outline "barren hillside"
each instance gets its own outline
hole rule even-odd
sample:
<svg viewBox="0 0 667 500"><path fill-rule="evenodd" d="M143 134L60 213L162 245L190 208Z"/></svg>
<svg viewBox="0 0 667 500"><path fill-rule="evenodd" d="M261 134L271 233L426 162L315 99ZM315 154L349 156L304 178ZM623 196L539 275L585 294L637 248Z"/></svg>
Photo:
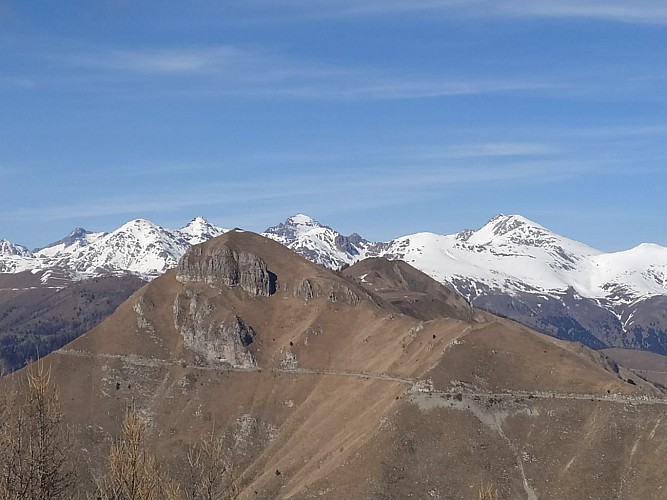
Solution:
<svg viewBox="0 0 667 500"><path fill-rule="evenodd" d="M96 474L129 402L133 401L148 420L154 450L179 474L187 445L211 430L225 437L234 462L241 499L403 499L407 498L474 499L481 483L496 485L502 498L551 499L632 499L659 498L655 493L667 488L665 400L659 391L591 350L534 332L509 321L469 310L465 302L421 277L417 287L407 266L399 271L406 285L389 294L388 289L397 285L395 269L385 272L382 285L368 286L359 273L347 278L310 262L277 243L249 232L233 231L190 249L175 268L138 291L98 327L48 357L84 463ZM435 292L448 313L439 315L427 298Z"/></svg>

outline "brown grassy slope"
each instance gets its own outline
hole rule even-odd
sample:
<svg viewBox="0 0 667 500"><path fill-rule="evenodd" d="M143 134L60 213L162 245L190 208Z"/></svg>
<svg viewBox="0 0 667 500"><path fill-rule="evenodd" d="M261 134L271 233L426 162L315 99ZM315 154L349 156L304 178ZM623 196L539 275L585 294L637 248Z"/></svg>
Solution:
<svg viewBox="0 0 667 500"><path fill-rule="evenodd" d="M276 243L251 233L232 232L203 244L204 254L221 246L258 255L277 277L278 291L269 297L253 297L239 287L230 288L221 283L178 282L172 270L140 290L98 327L48 358L81 453L81 462L99 471L100 458L117 432L127 403L133 401L149 421L154 450L180 475L186 446L213 428L223 434L235 462L241 498L337 499L474 498L481 481L497 484L504 498L656 498L651 494L667 487L665 405L643 399L659 395L642 381L633 386L611 370L592 351L536 333L516 324L486 316L475 322L446 318L424 321L406 315L352 281L309 262ZM189 297L193 318L208 304L203 324L216 326L238 316L257 334L249 348L257 361L256 371L231 370L227 364L203 363L186 346L173 316L176 297ZM318 295L307 300L294 294L306 278Z"/></svg>
<svg viewBox="0 0 667 500"><path fill-rule="evenodd" d="M352 278L365 288L372 291L393 305L405 314L424 320L430 320L440 318L454 318L466 321L472 320L474 315L472 309L461 296L424 273L416 269L403 261L398 260L390 261L384 258L369 258L357 263L343 271L344 275Z"/></svg>
<svg viewBox="0 0 667 500"><path fill-rule="evenodd" d="M640 377L664 388L667 388L667 356L657 354L644 351L616 348L605 349L601 352L610 359L624 366Z"/></svg>

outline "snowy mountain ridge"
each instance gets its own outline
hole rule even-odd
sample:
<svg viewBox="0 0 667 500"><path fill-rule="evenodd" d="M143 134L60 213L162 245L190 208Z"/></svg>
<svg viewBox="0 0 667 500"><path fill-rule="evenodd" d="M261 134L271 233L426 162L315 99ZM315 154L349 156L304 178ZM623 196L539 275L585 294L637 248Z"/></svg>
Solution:
<svg viewBox="0 0 667 500"><path fill-rule="evenodd" d="M15 273L30 269L34 261L34 256L27 247L13 243L7 240L3 239L0 242L0 273Z"/></svg>
<svg viewBox="0 0 667 500"><path fill-rule="evenodd" d="M348 237L303 215L293 216L283 223L266 230L264 235L273 238L314 261L333 268L352 263L367 257L379 256L404 260L437 280L455 286L462 280L475 280L493 289L507 293L531 291L552 294L562 294L572 287L580 296L627 304L634 299L657 295L667 295L667 248L646 243L625 252L604 253L584 244L559 235L521 216L499 214L477 230L467 230L450 235L441 235L426 232L407 235L385 243L369 242L355 234ZM459 289L471 300L475 295Z"/></svg>
<svg viewBox="0 0 667 500"><path fill-rule="evenodd" d="M349 236L344 236L337 231L316 221L307 215L297 214L290 217L284 222L265 230L262 235L277 241L312 261L327 267L336 269L344 265L350 265L369 256L368 248L374 245L355 233Z"/></svg>
<svg viewBox="0 0 667 500"><path fill-rule="evenodd" d="M437 280L455 289L475 306L512 318L540 331L562 338L581 341L592 347L618 346L645 349L667 355L667 247L646 243L622 252L605 253L560 235L519 215L497 215L480 228L447 235L425 232L408 235L386 242L371 242L354 233L347 236L303 214L297 214L261 233L279 242L312 261L333 269L353 264L370 256L404 260ZM188 248L228 231L199 216L180 229L167 229L144 219L135 219L109 233L96 233L77 228L65 238L34 252L4 240L0 241L0 273L14 273L24 271L56 270L77 279L103 275L129 273L151 280L174 266Z"/></svg>
<svg viewBox="0 0 667 500"><path fill-rule="evenodd" d="M191 245L197 244L224 233L225 229L215 226L202 217L197 217L182 228L173 230L164 228L144 219L136 219L128 222L110 233L88 231L82 228L77 228L64 238L32 253L11 253L3 247L0 256L0 272L15 272L59 268L70 272L73 278L85 278L102 275L130 273L148 279L156 277L175 266L180 258ZM27 248L14 245L19 248Z"/></svg>
<svg viewBox="0 0 667 500"><path fill-rule="evenodd" d="M496 215L478 230L466 230L448 236L425 232L400 237L388 242L370 242L355 233L346 236L304 214L297 214L261 233L313 261L330 268L338 268L372 256L404 260L439 281L460 288L457 283L473 280L495 290L510 294L529 291L557 295L572 289L581 296L616 304L627 304L636 299L667 294L667 248L653 244L643 244L623 252L605 253L557 234L519 215ZM5 240L0 240L0 272L17 272L29 269L65 268L82 277L127 272L148 278L154 277L174 266L189 246L204 242L227 231L200 217L196 217L181 229L167 229L144 219L133 219L111 233L91 232L78 227L66 237L34 252ZM471 300L475 297L474 287L472 291L459 290Z"/></svg>
<svg viewBox="0 0 667 500"><path fill-rule="evenodd" d="M663 313L667 305L667 248L646 243L624 252L605 253L557 234L521 216L499 214L477 230L466 230L448 236L424 232L398 238L386 243L369 242L355 234L348 237L303 215L295 216L263 233L314 261L334 269L373 256L403 260L442 283L449 285L476 306L513 319L545 333L568 340L577 340L595 348L610 346L644 349L667 354L667 316Z"/></svg>

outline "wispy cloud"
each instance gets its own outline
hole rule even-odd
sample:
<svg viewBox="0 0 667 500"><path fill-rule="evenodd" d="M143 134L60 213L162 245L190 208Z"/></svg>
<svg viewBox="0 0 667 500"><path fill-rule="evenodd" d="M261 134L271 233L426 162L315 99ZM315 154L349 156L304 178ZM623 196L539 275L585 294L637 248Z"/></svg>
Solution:
<svg viewBox="0 0 667 500"><path fill-rule="evenodd" d="M586 174L593 168L583 162L554 161L507 163L501 166L481 166L473 165L437 167L409 164L387 168L359 168L354 172L296 173L275 178L234 182L194 182L168 188L118 196L96 196L94 200L83 198L74 203L41 205L23 209L10 209L3 212L2 217L17 220L73 220L92 219L107 216L172 213L181 209L213 211L225 207L233 210L241 204L245 207L250 205L261 211L266 206L283 206L293 204L295 200L306 200L310 206L325 209L331 203L349 205L363 199L364 206L394 204L398 198L403 201L442 196L447 189L469 185L501 185L505 183L540 184L559 181Z"/></svg>
<svg viewBox="0 0 667 500"><path fill-rule="evenodd" d="M510 142L492 142L490 143L479 143L455 145L426 150L415 154L417 157L434 159L451 159L509 157L541 156L554 154L558 151L553 145L540 143Z"/></svg>
<svg viewBox="0 0 667 500"><path fill-rule="evenodd" d="M509 80L493 78L481 80L449 79L397 79L385 78L380 75L369 75L363 78L324 82L315 85L265 89L269 93L284 95L301 98L320 99L353 100L383 100L427 98L492 94L508 94L524 92L535 92L551 90L559 87L559 85L537 81L525 80Z"/></svg>
<svg viewBox="0 0 667 500"><path fill-rule="evenodd" d="M432 15L439 13L464 17L497 17L586 18L628 23L667 24L667 7L662 0L635 0L631 2L626 0L451 0L367 0L360 2L353 0L289 0L282 5L291 7L295 19L304 18L335 18L383 15L427 14Z"/></svg>
<svg viewBox="0 0 667 500"><path fill-rule="evenodd" d="M626 0L515 0L506 3L501 9L506 13L521 16L557 17L566 18L585 18L607 20L630 23L667 24L667 4L660 0L635 0L631 2Z"/></svg>
<svg viewBox="0 0 667 500"><path fill-rule="evenodd" d="M256 62L259 55L230 46L211 47L182 49L127 50L115 50L101 51L95 54L80 54L66 57L71 63L85 67L121 71L130 73L167 75L202 74L218 72L245 65L249 60Z"/></svg>
<svg viewBox="0 0 667 500"><path fill-rule="evenodd" d="M154 82L162 95L204 97L226 96L281 97L311 100L316 99L339 100L392 100L474 95L538 92L561 88L561 84L529 78L472 78L421 74L397 76L372 67L344 67L299 59L256 47L217 46L180 49L128 50L99 51L94 53L64 55L61 60L85 73L78 78L85 78L86 73L96 82L107 80L109 85L133 85L143 81Z"/></svg>
<svg viewBox="0 0 667 500"><path fill-rule="evenodd" d="M101 50L90 53L65 54L60 57L64 62L76 67L92 70L104 70L126 74L183 77L223 77L232 81L255 82L273 82L298 78L323 78L348 72L348 70L305 60L298 60L282 54L256 46L213 45L215 46L169 47L149 49Z"/></svg>
<svg viewBox="0 0 667 500"><path fill-rule="evenodd" d="M594 128L580 129L576 131L576 133L590 136L605 137L645 137L667 135L667 125L636 125L634 126L598 127Z"/></svg>

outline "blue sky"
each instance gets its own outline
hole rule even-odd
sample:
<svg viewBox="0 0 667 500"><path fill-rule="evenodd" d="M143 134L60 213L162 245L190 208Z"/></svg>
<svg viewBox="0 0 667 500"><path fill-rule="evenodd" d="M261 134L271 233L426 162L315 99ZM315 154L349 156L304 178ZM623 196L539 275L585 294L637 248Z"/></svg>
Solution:
<svg viewBox="0 0 667 500"><path fill-rule="evenodd" d="M60 238L76 226L109 231L138 216L168 227L180 227L197 214L223 226L261 230L299 211L347 233L355 231L370 239L381 240L423 230L445 233L479 227L496 213L519 213L557 232L607 251L624 250L645 241L667 245L667 4L662 0L504 0L280 0L170 2L117 0L48 2L0 0L0 237L35 248Z"/></svg>

